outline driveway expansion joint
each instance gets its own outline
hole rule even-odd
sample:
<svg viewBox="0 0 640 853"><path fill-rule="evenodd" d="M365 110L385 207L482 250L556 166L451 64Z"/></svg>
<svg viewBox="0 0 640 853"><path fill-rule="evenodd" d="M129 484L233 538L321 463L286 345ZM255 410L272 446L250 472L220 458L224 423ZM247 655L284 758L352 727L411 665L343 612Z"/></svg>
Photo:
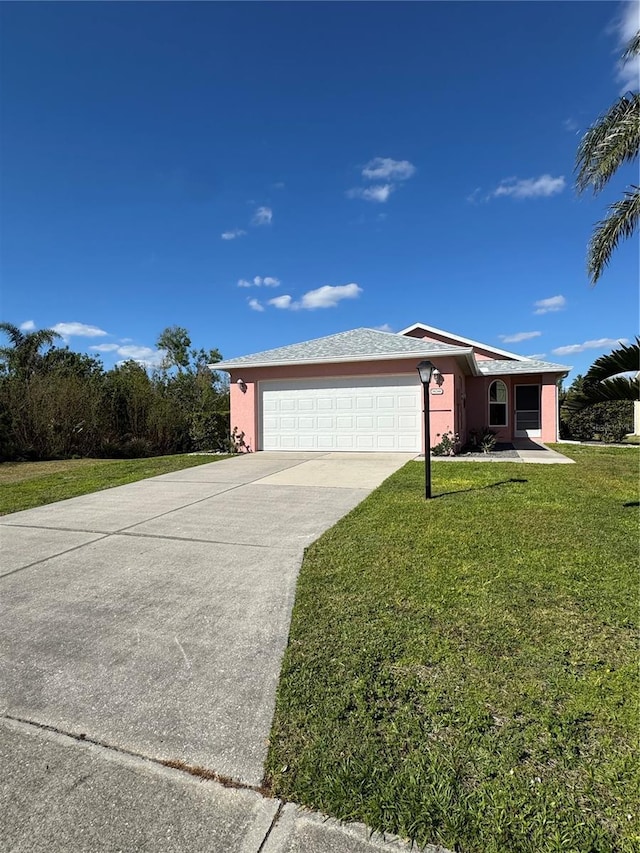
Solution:
<svg viewBox="0 0 640 853"><path fill-rule="evenodd" d="M129 749L112 744L90 736L85 733L76 733L67 731L52 725L5 713L1 715L0 719L9 721L42 731L48 732L81 743L87 743L117 754L147 762L193 776L203 780L215 782L226 788L230 788L251 791L266 799L274 799L266 790L263 782L258 786L242 782L203 767L188 764L178 759L160 759Z"/></svg>

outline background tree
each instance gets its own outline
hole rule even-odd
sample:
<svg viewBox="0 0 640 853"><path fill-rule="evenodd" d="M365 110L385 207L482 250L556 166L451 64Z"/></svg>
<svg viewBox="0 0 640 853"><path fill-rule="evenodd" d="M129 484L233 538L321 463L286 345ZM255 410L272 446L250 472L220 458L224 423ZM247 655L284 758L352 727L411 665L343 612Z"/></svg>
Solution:
<svg viewBox="0 0 640 853"><path fill-rule="evenodd" d="M617 100L589 129L580 142L576 160L576 186L579 193L591 188L595 194L599 193L623 164L633 162L637 159L640 146L640 95L636 92L628 92ZM589 244L587 256L587 270L593 285L598 281L621 239L631 237L637 227L640 214L640 187L632 184L625 192L623 198L609 206L606 218L597 224ZM640 54L640 29L627 45L621 60L626 63Z"/></svg>
<svg viewBox="0 0 640 853"><path fill-rule="evenodd" d="M43 357L40 351L46 345L52 346L54 341L62 336L53 330L47 329L24 332L16 325L6 322L0 322L0 330L6 334L11 342L11 346L0 347L0 359L2 363L4 372L22 379L28 379L35 373Z"/></svg>
<svg viewBox="0 0 640 853"><path fill-rule="evenodd" d="M150 374L146 367L134 361L124 362L106 371L98 358L53 345L57 333L50 330L24 333L16 325L4 323L0 325L12 344L0 349L0 460L65 458L73 456L128 457L199 450L224 451L230 450L228 381L221 375L208 367L222 359L218 349L192 349L188 330L175 326L166 328L157 341L168 353L164 369ZM47 343L50 347L44 354L40 351Z"/></svg>
<svg viewBox="0 0 640 853"><path fill-rule="evenodd" d="M191 345L191 340L187 330L182 327L176 326L172 326L164 329L159 336L156 343L157 348L166 352L162 364L162 369L168 370L173 367L177 367L179 371L189 366L189 352Z"/></svg>

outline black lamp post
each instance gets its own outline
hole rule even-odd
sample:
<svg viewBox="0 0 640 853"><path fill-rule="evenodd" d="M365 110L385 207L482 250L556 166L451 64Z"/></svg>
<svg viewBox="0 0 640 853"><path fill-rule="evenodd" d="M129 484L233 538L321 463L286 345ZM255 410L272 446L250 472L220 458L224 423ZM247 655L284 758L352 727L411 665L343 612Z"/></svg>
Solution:
<svg viewBox="0 0 640 853"><path fill-rule="evenodd" d="M432 498L431 489L430 437L429 385L435 370L433 363L428 360L423 360L416 366L423 386L424 406L424 425L425 447L425 498L428 499Z"/></svg>

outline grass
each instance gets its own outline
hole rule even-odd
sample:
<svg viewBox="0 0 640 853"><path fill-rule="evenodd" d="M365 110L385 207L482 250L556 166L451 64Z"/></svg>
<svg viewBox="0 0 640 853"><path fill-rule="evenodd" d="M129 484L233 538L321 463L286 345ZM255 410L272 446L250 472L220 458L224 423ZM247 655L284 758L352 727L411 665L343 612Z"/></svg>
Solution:
<svg viewBox="0 0 640 853"><path fill-rule="evenodd" d="M623 449L562 446L561 451L578 463L570 466L479 463L433 464L435 501L423 501L423 464L411 462L308 549L300 574L288 646L279 687L265 780L274 794L347 820L362 820L373 828L466 853L629 853L640 850L637 657L638 471L636 456Z"/></svg>
<svg viewBox="0 0 640 853"><path fill-rule="evenodd" d="M107 460L85 459L37 462L0 463L0 515L27 509L174 471L220 460L228 457L207 455L173 455L167 456L127 460Z"/></svg>

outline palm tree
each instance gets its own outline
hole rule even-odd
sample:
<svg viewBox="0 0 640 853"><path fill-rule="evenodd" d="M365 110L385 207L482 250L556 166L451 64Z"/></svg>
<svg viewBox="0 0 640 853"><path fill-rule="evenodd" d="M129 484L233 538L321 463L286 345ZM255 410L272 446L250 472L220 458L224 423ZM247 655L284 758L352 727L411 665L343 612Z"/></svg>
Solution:
<svg viewBox="0 0 640 853"><path fill-rule="evenodd" d="M55 340L61 337L55 330L45 329L28 332L24 332L18 327L11 323L5 322L0 322L0 330L6 334L11 342L11 346L0 347L0 361L4 362L4 369L9 373L24 379L31 377L35 372L41 359L40 349L46 345L52 345Z"/></svg>
<svg viewBox="0 0 640 853"><path fill-rule="evenodd" d="M640 149L640 93L628 92L617 100L589 129L580 142L576 159L576 188L580 194L590 187L595 194L599 193L622 165L636 160ZM609 206L607 217L597 224L589 244L587 256L587 270L593 285L598 281L621 239L631 237L637 227L640 216L640 187L631 185L622 198ZM626 62L640 55L640 29L629 42L622 56L622 61Z"/></svg>
<svg viewBox="0 0 640 853"><path fill-rule="evenodd" d="M640 369L640 338L636 338L635 344L621 346L612 352L597 359L585 374L581 390L569 393L562 407L565 414L573 414L594 403L611 401L638 400L640 388L638 377L630 378L619 375L625 373L637 373Z"/></svg>

